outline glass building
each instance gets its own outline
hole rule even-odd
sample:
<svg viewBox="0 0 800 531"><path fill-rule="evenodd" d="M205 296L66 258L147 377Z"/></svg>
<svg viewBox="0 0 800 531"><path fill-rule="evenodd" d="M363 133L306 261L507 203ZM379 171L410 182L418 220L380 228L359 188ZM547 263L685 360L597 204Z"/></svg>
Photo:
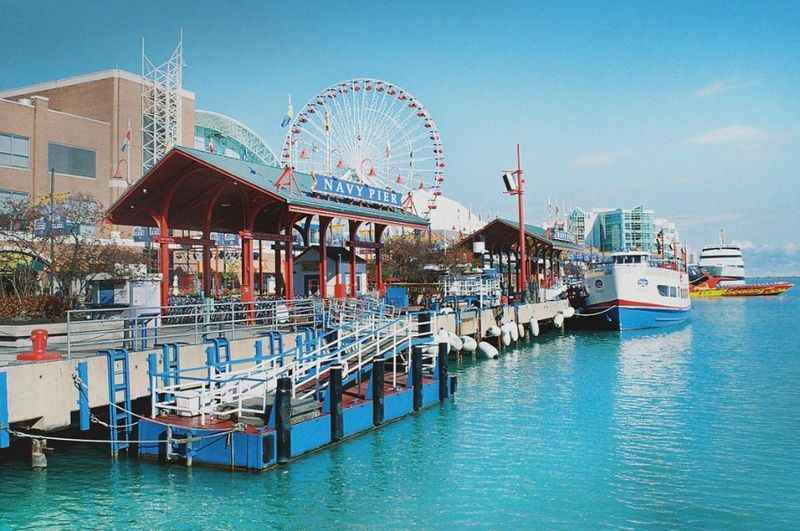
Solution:
<svg viewBox="0 0 800 531"><path fill-rule="evenodd" d="M602 252L656 251L655 237L656 237L652 210L646 210L641 206L631 209L620 209L597 212L592 228L586 243Z"/></svg>
<svg viewBox="0 0 800 531"><path fill-rule="evenodd" d="M269 165L278 166L278 162L273 152L260 136L240 122L228 116L209 111L197 110L195 114L194 141L195 148L225 156L251 162Z"/></svg>

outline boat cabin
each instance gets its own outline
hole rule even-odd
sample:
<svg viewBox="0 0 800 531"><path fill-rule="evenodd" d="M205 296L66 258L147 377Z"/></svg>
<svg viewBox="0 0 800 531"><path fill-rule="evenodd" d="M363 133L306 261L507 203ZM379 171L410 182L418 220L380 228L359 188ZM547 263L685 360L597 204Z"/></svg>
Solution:
<svg viewBox="0 0 800 531"><path fill-rule="evenodd" d="M611 257L610 263L617 265L628 265L649 264L649 253L643 252L635 252L628 252L614 253Z"/></svg>

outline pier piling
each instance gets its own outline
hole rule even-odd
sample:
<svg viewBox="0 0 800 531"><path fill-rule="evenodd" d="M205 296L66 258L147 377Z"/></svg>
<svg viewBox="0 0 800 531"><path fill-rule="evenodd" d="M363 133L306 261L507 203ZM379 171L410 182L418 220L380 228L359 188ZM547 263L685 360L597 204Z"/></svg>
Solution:
<svg viewBox="0 0 800 531"><path fill-rule="evenodd" d="M279 464L285 464L290 460L291 454L291 396L292 382L290 378L286 377L280 377L277 382L277 386L274 403L275 413L275 427L277 443L277 460Z"/></svg>
<svg viewBox="0 0 800 531"><path fill-rule="evenodd" d="M442 403L448 398L448 388L447 390L448 380L447 353L447 343L441 341L438 345L438 349L437 372L439 392L439 398Z"/></svg>
<svg viewBox="0 0 800 531"><path fill-rule="evenodd" d="M330 381L329 385L330 399L330 413L331 417L330 424L330 437L332 442L339 442L343 437L343 414L342 403L343 391L342 372L343 370L341 365L330 368Z"/></svg>
<svg viewBox="0 0 800 531"><path fill-rule="evenodd" d="M384 391L385 361L381 358L377 358L372 361L371 378L371 393L373 408L373 425L378 426L383 423L384 415Z"/></svg>
<svg viewBox="0 0 800 531"><path fill-rule="evenodd" d="M413 400L413 411L419 411L422 407L422 347L419 346L415 346L412 351L412 369L411 373L412 378Z"/></svg>

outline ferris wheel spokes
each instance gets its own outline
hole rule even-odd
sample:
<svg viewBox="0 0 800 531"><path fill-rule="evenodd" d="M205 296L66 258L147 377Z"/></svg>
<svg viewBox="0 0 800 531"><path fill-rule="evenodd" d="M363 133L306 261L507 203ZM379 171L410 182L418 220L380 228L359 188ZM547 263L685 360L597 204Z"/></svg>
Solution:
<svg viewBox="0 0 800 531"><path fill-rule="evenodd" d="M356 180L378 187L398 190L406 194L419 189L430 190L433 194L425 212L429 214L435 206L435 200L441 193L445 165L440 133L429 112L419 100L407 91L387 81L362 78L339 83L329 87L310 100L294 120L284 143L282 158L287 163L295 160L298 170L319 172Z"/></svg>

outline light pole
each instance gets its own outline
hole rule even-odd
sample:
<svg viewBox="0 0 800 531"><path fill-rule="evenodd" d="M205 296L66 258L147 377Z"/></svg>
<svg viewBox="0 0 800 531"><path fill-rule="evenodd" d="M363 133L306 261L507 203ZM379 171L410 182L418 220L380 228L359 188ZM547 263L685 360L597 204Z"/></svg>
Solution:
<svg viewBox="0 0 800 531"><path fill-rule="evenodd" d="M54 254L54 212L54 198L55 176L55 170L53 166L50 172L50 185L49 208L48 218L49 230L49 266L49 294L54 295L54 274L53 270Z"/></svg>
<svg viewBox="0 0 800 531"><path fill-rule="evenodd" d="M525 239L524 208L524 181L523 172L521 164L520 145L517 144L516 149L517 165L516 170L507 171L503 173L503 178L507 193L517 196L518 202L519 242L518 241L519 253L517 284L517 291L521 294L523 301L526 299L527 285L527 261Z"/></svg>

